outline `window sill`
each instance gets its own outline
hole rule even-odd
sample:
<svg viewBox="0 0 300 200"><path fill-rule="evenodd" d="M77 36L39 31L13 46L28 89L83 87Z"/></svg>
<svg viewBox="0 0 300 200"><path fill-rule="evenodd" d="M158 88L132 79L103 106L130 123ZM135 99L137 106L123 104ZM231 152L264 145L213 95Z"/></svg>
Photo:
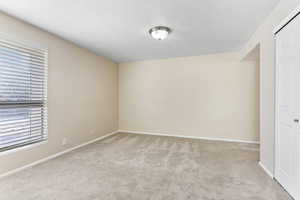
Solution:
<svg viewBox="0 0 300 200"><path fill-rule="evenodd" d="M0 152L0 156L4 156L10 154L15 153L19 151L30 149L34 148L38 146L43 145L48 143L48 140L44 141L43 141L36 143L24 146L15 148L16 149L11 149L6 151Z"/></svg>

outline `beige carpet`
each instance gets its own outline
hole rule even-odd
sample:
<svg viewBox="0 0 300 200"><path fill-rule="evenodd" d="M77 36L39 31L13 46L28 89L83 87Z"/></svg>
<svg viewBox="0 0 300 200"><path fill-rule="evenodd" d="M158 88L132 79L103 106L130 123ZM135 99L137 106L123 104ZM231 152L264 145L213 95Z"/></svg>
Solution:
<svg viewBox="0 0 300 200"><path fill-rule="evenodd" d="M31 168L9 177L0 180L0 200L286 200L290 198L279 185L264 173L257 163L259 154L257 145L207 141L199 140L129 134L119 134L82 148L58 158Z"/></svg>

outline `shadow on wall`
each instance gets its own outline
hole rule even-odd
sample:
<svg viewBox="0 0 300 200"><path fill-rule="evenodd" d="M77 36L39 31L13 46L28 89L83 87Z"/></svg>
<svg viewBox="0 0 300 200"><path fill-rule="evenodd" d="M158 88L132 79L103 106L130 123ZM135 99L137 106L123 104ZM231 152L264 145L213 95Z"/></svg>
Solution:
<svg viewBox="0 0 300 200"><path fill-rule="evenodd" d="M243 60L248 61L255 61L256 65L256 70L257 74L256 79L256 89L257 93L256 98L257 98L256 102L257 114L258 123L257 121L257 130L258 138L260 138L260 44L257 44L244 58Z"/></svg>

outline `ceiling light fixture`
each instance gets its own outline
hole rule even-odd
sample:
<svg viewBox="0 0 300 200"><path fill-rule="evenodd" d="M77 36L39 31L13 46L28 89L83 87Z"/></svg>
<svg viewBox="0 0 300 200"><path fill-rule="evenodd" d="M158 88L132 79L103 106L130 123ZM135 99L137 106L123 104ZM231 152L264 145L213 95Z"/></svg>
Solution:
<svg viewBox="0 0 300 200"><path fill-rule="evenodd" d="M158 26L151 28L149 31L150 34L154 39L159 40L163 40L167 38L171 31L171 29L167 27L163 26Z"/></svg>

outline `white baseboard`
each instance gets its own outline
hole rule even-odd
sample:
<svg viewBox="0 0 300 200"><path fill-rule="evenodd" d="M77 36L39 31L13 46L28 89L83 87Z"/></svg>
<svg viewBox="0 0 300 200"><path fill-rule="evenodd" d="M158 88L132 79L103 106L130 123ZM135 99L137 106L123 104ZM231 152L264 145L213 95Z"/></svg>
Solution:
<svg viewBox="0 0 300 200"><path fill-rule="evenodd" d="M273 173L270 172L261 162L260 160L259 163L259 164L262 169L273 179L274 177Z"/></svg>
<svg viewBox="0 0 300 200"><path fill-rule="evenodd" d="M259 142L255 141L238 140L234 139L215 138L205 137L190 136L176 135L161 133L148 132L138 131L123 130L119 130L118 132L123 133L131 133L135 134L152 135L162 136L175 137L183 138L198 139L203 140L218 141L229 142L242 143L255 144L259 144Z"/></svg>
<svg viewBox="0 0 300 200"><path fill-rule="evenodd" d="M111 133L110 133L92 140L76 146L63 151L47 157L34 162L18 168L5 173L0 175L0 179L4 177L6 177L21 171L39 164L55 158L67 153L85 146L96 142L102 140L119 132L120 131L115 131Z"/></svg>

